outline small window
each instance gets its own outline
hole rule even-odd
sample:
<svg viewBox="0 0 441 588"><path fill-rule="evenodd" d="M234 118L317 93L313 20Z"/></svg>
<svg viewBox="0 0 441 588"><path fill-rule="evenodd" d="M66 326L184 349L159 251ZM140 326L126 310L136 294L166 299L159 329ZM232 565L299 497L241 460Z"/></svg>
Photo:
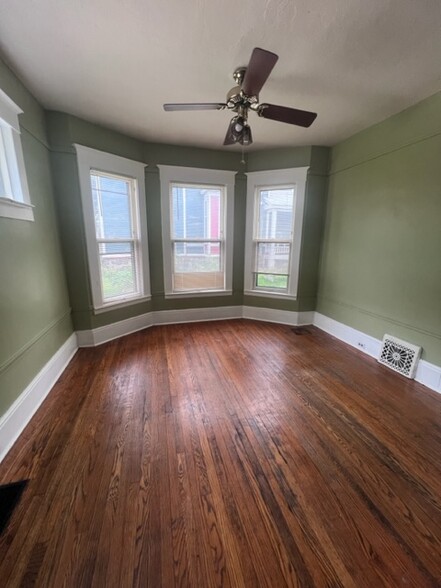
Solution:
<svg viewBox="0 0 441 588"><path fill-rule="evenodd" d="M144 194L144 169L146 165L77 145L79 167L91 283L95 310L105 309L118 305L124 305L149 296L147 233Z"/></svg>
<svg viewBox="0 0 441 588"><path fill-rule="evenodd" d="M233 212L234 172L160 165L163 238L165 295L182 297L232 293Z"/></svg>
<svg viewBox="0 0 441 588"><path fill-rule="evenodd" d="M296 298L297 290L304 202L307 168L295 168L294 169L254 172L247 173L247 212L245 266L245 293L258 296Z"/></svg>
<svg viewBox="0 0 441 588"><path fill-rule="evenodd" d="M30 201L21 142L18 116L22 111L9 97L0 90L0 216L21 220L34 220L32 207Z"/></svg>

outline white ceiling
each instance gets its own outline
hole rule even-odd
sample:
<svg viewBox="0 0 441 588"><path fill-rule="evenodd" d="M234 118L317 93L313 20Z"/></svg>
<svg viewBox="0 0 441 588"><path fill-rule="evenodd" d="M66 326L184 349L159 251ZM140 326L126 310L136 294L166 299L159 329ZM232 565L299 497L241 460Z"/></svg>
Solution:
<svg viewBox="0 0 441 588"><path fill-rule="evenodd" d="M231 112L225 111L165 113L162 108L163 102L224 101L227 90L234 85L231 75L237 66L246 65L255 45L277 53L280 58L260 95L261 101L316 111L319 117L309 130L259 118L253 113L249 114L256 149L311 144L331 145L374 123L378 122L441 89L441 1L435 0L158 0L0 0L0 52L46 108L64 111L150 141L230 149L222 145Z"/></svg>

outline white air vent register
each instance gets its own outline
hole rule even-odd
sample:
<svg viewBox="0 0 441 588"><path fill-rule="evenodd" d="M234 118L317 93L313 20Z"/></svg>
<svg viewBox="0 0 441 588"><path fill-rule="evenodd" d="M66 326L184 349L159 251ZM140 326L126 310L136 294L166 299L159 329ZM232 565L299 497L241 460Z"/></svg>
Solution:
<svg viewBox="0 0 441 588"><path fill-rule="evenodd" d="M414 378L418 362L421 352L421 347L416 346L389 335L385 334L383 340L383 342L378 361L383 364L409 378Z"/></svg>

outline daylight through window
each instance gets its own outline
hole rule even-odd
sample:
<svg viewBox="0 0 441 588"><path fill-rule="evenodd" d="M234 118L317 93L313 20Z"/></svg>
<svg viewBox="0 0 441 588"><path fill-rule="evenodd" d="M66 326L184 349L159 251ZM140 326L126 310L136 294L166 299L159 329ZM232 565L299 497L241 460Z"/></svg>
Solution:
<svg viewBox="0 0 441 588"><path fill-rule="evenodd" d="M103 302L107 302L123 297L139 295L141 290L139 264L139 255L140 239L137 219L136 200L136 181L131 178L126 178L91 170L91 182L97 247L98 251Z"/></svg>
<svg viewBox="0 0 441 588"><path fill-rule="evenodd" d="M211 290L223 290L225 281L224 268L224 191L222 187L210 186L175 184L171 184L171 207L172 211L171 236L173 263L173 291Z"/></svg>
<svg viewBox="0 0 441 588"><path fill-rule="evenodd" d="M254 278L254 284L256 288L273 289L286 292L288 289L290 261L293 235L293 219L294 187L287 188L274 188L258 189L257 194L257 218L254 245L254 259L255 263Z"/></svg>
<svg viewBox="0 0 441 588"><path fill-rule="evenodd" d="M90 282L94 311L98 313L114 307L130 305L138 301L148 299L150 295L146 201L145 196L145 164L76 144L83 213L87 248Z"/></svg>
<svg viewBox="0 0 441 588"><path fill-rule="evenodd" d="M18 116L22 111L5 93L0 90L0 216L20 220L34 221L33 211L30 200L23 154Z"/></svg>
<svg viewBox="0 0 441 588"><path fill-rule="evenodd" d="M244 291L247 295L296 299L298 290L300 257L306 186L308 167L266 170L247 173L247 193Z"/></svg>

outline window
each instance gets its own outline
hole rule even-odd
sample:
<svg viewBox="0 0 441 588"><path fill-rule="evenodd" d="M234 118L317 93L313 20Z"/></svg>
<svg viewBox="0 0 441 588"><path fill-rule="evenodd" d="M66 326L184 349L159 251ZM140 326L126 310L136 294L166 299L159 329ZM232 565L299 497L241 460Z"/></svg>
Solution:
<svg viewBox="0 0 441 588"><path fill-rule="evenodd" d="M235 172L230 172L160 165L164 260L165 296L188 296L227 293L231 293L232 288L233 193Z"/></svg>
<svg viewBox="0 0 441 588"><path fill-rule="evenodd" d="M289 266L292 246L293 222L294 186L283 188L258 188L256 192L256 233L254 241L254 249L255 265L253 275L254 287L283 292L288 292Z"/></svg>
<svg viewBox="0 0 441 588"><path fill-rule="evenodd" d="M307 168L295 168L295 169L255 172L248 173L245 273L245 293L261 296L296 298L298 278L305 187Z"/></svg>
<svg viewBox="0 0 441 588"><path fill-rule="evenodd" d="M149 280L144 178L144 164L136 162L81 146L76 145L78 160L92 294L95 309L99 311L111 307L129 304L149 296Z"/></svg>
<svg viewBox="0 0 441 588"><path fill-rule="evenodd" d="M7 95L0 90L0 216L16 219L34 221L33 211L30 201L20 135L18 116L22 111Z"/></svg>

